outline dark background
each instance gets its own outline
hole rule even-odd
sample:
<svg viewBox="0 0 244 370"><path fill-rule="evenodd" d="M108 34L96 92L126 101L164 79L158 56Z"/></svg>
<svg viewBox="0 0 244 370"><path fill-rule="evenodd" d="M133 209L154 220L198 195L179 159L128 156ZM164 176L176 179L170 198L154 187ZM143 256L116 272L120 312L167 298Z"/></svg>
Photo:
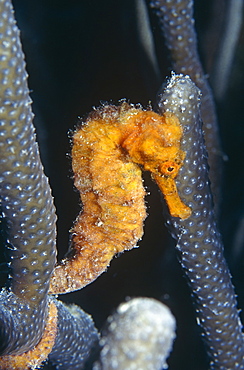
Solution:
<svg viewBox="0 0 244 370"><path fill-rule="evenodd" d="M58 242L59 258L63 257L69 245L69 231L80 209L79 196L73 185L70 158L70 141L68 132L74 128L78 118L87 114L94 106L98 106L103 101L116 102L123 97L134 103L154 104L157 92L164 78L170 75L170 60L153 9L149 12L161 76L156 75L142 47L138 32L138 25L134 0L109 0L103 1L89 0L15 0L13 2L25 52L38 139L45 171L50 180L58 216ZM151 195L146 197L149 215L145 224L145 233L139 248L130 251L113 260L107 272L81 291L60 296L62 300L78 304L92 315L98 328L102 327L107 316L127 297L143 296L154 297L165 303L170 307L177 319L177 337L169 363L170 370L207 369L207 362L196 324L189 291L176 257L174 243L164 226L160 196L156 187L146 174L144 183ZM242 124L243 76L241 69L243 62L243 52L239 46L233 66L228 90L225 97L217 106L219 116L221 135L224 151L229 159L224 165L223 196L220 224L228 260L239 297L239 306L244 307L243 270L243 249L241 233L241 222L243 226L243 128ZM221 33L220 27L224 22L224 15L219 13L216 19L213 3L225 4L223 1L197 1L195 6L196 19L199 41L199 50L207 72L210 73Z"/></svg>

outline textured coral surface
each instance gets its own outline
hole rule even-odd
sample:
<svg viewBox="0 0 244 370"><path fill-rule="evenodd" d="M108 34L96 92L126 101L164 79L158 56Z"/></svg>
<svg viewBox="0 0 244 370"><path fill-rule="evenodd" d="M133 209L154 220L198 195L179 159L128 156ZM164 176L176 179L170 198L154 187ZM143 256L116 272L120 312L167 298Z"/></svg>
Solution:
<svg viewBox="0 0 244 370"><path fill-rule="evenodd" d="M162 76L160 83L153 70L137 36L137 24L133 2L129 1L119 1L115 6L113 1L99 2L100 1L81 2L77 0L68 5L66 1L59 1L58 7L49 2L37 1L27 1L21 2L17 0L14 4L26 55L36 118L35 122L46 172L50 178L58 211L58 241L60 258L66 253L68 242L68 232L79 211L79 195L74 193L70 170L71 165L65 154L70 152L70 145L67 135L68 130L77 122L77 117L82 116L91 110L93 105L99 106L101 101L115 101L124 98L147 105L149 101L155 102L155 97L159 87L165 76L169 75L170 67L167 49L159 50L162 46L162 40L155 16L151 17ZM146 222L146 233L140 244L140 248L124 254L118 259L114 260L109 270L96 283L89 286L79 293L73 293L63 298L67 301L78 303L93 315L100 327L108 315L126 296L144 295L153 296L162 300L170 307L176 316L178 327L178 336L169 362L172 369L208 369L205 353L199 337L190 299L190 294L175 256L175 250L164 229L161 204L155 185L146 177L144 184L152 195L146 198L150 214ZM225 100L218 106L224 150L230 160L224 164L226 171L222 182L223 188L223 204L220 224L227 256L239 298L239 308L244 307L243 274L243 240L239 231L243 220L243 188L239 185L243 183L242 152L243 129L241 125L243 104L242 100L243 76L238 59L231 73L231 85ZM212 12L212 1L196 1L196 15L200 47L204 59L209 61L205 51L213 47L211 34L207 37L208 22L216 19ZM239 49L238 54L240 61L241 53Z"/></svg>

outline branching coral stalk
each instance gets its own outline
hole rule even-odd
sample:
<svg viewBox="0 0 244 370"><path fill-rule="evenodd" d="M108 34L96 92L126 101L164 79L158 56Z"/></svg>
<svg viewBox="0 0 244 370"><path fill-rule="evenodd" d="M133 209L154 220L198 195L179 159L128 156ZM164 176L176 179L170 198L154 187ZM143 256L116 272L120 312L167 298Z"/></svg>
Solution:
<svg viewBox="0 0 244 370"><path fill-rule="evenodd" d="M56 235L56 216L48 180L44 174L35 137L34 127L32 123L33 115L31 109L25 64L19 37L19 32L15 23L11 2L7 0L0 0L0 7L1 18L0 25L0 75L2 87L0 95L1 157L1 204L3 216L7 221L7 245L10 262L11 274L7 288L2 290L0 294L0 351L1 355L15 355L25 353L26 359L31 354L26 351L32 350L38 343L42 337L48 313L49 300L48 295L50 277L52 273L56 259L55 239ZM78 308L74 316L59 302L55 302L58 309L58 333L51 358L63 369L68 367L80 368L89 354L90 348L97 337L97 332L90 317L80 310L78 319ZM0 365L4 368L9 368L10 358L6 356L1 356ZM11 368L26 369L27 365L20 359L16 366L11 364ZM73 352L67 349L64 343L68 335L73 347ZM60 345L67 350L66 356L57 354ZM45 359L44 352L45 343L39 359ZM29 366L33 367L36 362L30 359Z"/></svg>
<svg viewBox="0 0 244 370"><path fill-rule="evenodd" d="M222 31L223 33L223 37L217 51L216 61L213 69L213 73L211 77L214 93L217 100L222 100L227 90L229 78L233 67L233 62L235 55L235 53L240 36L243 19L243 11L244 5L242 0L227 0L226 5L225 24Z"/></svg>
<svg viewBox="0 0 244 370"><path fill-rule="evenodd" d="M42 336L47 315L48 303L47 293L49 288L49 283L56 257L55 240L56 234L55 229L56 215L47 179L44 175L32 123L33 116L31 108L23 55L19 38L19 32L16 26L10 1L0 0L0 7L1 16L0 31L1 43L0 47L1 89L0 101L1 147L1 203L3 215L7 219L8 235L7 245L11 262L11 273L10 288L11 294L4 290L1 293L1 354L22 353L34 347Z"/></svg>
<svg viewBox="0 0 244 370"><path fill-rule="evenodd" d="M211 361L211 368L224 370L229 369L244 369L244 341L242 331L242 325L239 318L234 290L231 282L230 275L223 253L223 247L220 235L216 225L208 176L207 154L205 149L199 110L199 91L188 77L173 75L169 81L164 92L160 97L159 108L161 112L174 112L179 119L184 129L184 134L182 142L182 149L187 153L184 165L179 172L177 179L177 188L182 199L192 210L192 214L186 221L169 215L167 223L173 236L177 239L177 248L181 264L188 279L195 301L197 320L202 327L203 335Z"/></svg>
<svg viewBox="0 0 244 370"><path fill-rule="evenodd" d="M49 186L43 174L34 133L23 59L10 2L0 0L0 10L2 14L1 31L0 61L2 69L1 80L3 85L1 103L2 165L4 169L2 179L2 210L8 222L8 245L11 262L11 277L8 288L2 291L0 297L1 330L0 334L2 354L21 353L34 347L41 337L45 326L49 302L47 295L49 280L55 259L55 218ZM207 174L207 164L201 129L198 120L192 128L189 123L191 109L194 118L198 118L198 93L187 78L177 78L172 79L161 99L160 106L161 111L171 110L177 114L185 130L182 147L187 153L186 162L178 177L177 184L181 197L192 209L192 216L185 221L169 217L168 225L178 241L177 249L196 301L197 319L201 325L211 360L211 368L216 369L243 369L243 338L236 305L236 301L227 266L223 257L223 248L214 218ZM52 299L58 309L58 327L56 340L49 358L60 369L78 369L83 367L91 347L96 340L97 333L90 318L77 308L69 308ZM188 50L188 56L193 56L185 43L188 33L184 31L184 25L189 28L189 22L181 22L186 14L192 28L192 2L178 1L175 10L181 9L181 17L177 16L177 11L172 13L172 5L175 1L162 2L161 12L164 4L174 16L174 20L183 24L171 23L172 28L181 33L175 42L184 41L180 46ZM113 350L113 342L107 337L109 343L107 354ZM188 60L183 58L184 69L186 73ZM195 47L195 35L190 40ZM175 39L170 41L173 51ZM157 357L156 353L152 359L152 363ZM182 91L178 82L184 86Z"/></svg>
<svg viewBox="0 0 244 370"><path fill-rule="evenodd" d="M197 38L194 23L193 9L194 4L194 0L172 0L168 1L160 0L151 0L149 4L157 9L156 11L160 21L166 44L169 50L172 61L172 69L177 73L182 73L190 76L202 93L201 112L201 116L204 124L203 129L209 158L211 186L214 197L215 205L219 203L222 160L222 154L218 130L218 126L215 107L212 93L202 67L198 52Z"/></svg>
<svg viewBox="0 0 244 370"><path fill-rule="evenodd" d="M57 332L57 309L56 305L52 302L50 302L49 307L49 312L47 320L46 319L45 329L41 339L36 346L32 349L28 351L18 355L5 355L0 358L0 370L22 370L31 369L33 370L39 367L46 358L53 348Z"/></svg>
<svg viewBox="0 0 244 370"><path fill-rule="evenodd" d="M67 370L71 369L78 370L83 369L91 351L91 349L96 343L98 339L98 333L95 327L92 318L79 307L75 305L66 305L60 301L54 300L55 303L58 309L58 330L55 343L49 357L51 361L56 367L57 370Z"/></svg>
<svg viewBox="0 0 244 370"><path fill-rule="evenodd" d="M105 330L104 335L100 340L100 344L102 348L99 361L94 365L93 370L107 370L111 369L124 370L124 369L131 370L141 369L146 370L160 370L168 367L166 360L172 348L173 341L175 337L175 329L176 325L174 317L168 308L160 302L149 298L135 298L120 305L114 314L107 319L107 326Z"/></svg>

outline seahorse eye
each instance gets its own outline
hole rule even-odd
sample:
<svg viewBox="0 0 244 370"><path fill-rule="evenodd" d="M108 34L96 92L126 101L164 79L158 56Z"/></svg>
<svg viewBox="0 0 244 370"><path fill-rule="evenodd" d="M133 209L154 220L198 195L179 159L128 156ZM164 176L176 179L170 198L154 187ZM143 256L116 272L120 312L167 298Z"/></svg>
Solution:
<svg viewBox="0 0 244 370"><path fill-rule="evenodd" d="M172 161L166 161L168 162L164 162L160 167L160 171L162 174L167 176L168 175L172 177L176 176L176 175L178 171L180 166L176 163Z"/></svg>

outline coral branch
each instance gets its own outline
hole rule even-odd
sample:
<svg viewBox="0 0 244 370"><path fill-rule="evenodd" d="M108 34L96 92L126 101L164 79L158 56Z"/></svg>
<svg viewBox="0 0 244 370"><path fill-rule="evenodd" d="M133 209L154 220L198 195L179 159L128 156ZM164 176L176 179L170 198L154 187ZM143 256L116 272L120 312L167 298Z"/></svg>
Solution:
<svg viewBox="0 0 244 370"><path fill-rule="evenodd" d="M50 314L47 322L49 299L48 293L50 279L56 259L55 239L56 235L56 216L48 180L44 174L36 141L34 127L32 123L33 115L31 110L29 92L27 84L27 75L17 27L15 23L11 2L7 0L0 0L0 11L1 15L0 30L1 43L0 48L0 74L2 86L0 95L1 155L1 204L3 215L7 221L7 244L10 261L11 274L7 289L3 289L0 294L0 351L2 355L0 365L3 369L18 369L35 368L46 358L53 346L51 358L59 369L68 368L67 363L77 369L81 367L89 354L90 349L97 337L97 332L90 317L78 308L69 311L59 301L50 302ZM55 324L57 307L58 309L58 333L55 340L56 333ZM69 348L72 344L73 352ZM70 342L66 341L69 335ZM60 359L58 352L62 354ZM64 356L63 351L67 352Z"/></svg>
<svg viewBox="0 0 244 370"><path fill-rule="evenodd" d="M114 131L105 133L106 141L99 141L94 134L93 145L89 145L88 155L95 153L92 148L99 148L99 161L89 159L89 171L84 167L76 181L77 188L86 187L81 199L84 203L83 211L89 224L79 220L74 227L74 238L82 239L89 226L88 243L93 238L100 248L100 243L94 231L112 220L112 224L103 235L103 239L114 244L110 251L111 255L123 249L128 239L117 244L117 234L124 237L123 220L131 237L127 247L133 247L142 234L143 220L145 216L144 191L141 181L141 166L150 171L163 193L168 207L167 224L177 241L177 251L195 300L197 321L200 325L210 358L211 368L221 370L244 369L244 350L242 328L238 315L237 304L227 265L223 256L223 247L214 216L208 176L207 156L203 142L202 128L199 116L199 92L188 77L173 76L160 96L159 107L163 117L149 110L137 109L132 114L135 120L139 110L146 120L136 122L137 130L129 129L122 139L115 143L109 139ZM76 306L67 306L47 295L50 279L55 261L55 226L56 218L49 185L43 171L36 142L24 61L17 29L10 0L0 0L0 69L1 89L0 93L1 175L1 207L7 226L6 249L8 253L10 276L0 295L0 368L24 369L37 367L52 348L49 358L57 369L77 369L84 368L93 346L98 341L98 335L91 318ZM95 364L94 369L117 367L123 369L153 367L157 369L166 366L165 360L171 347L173 335L174 320L169 319L168 345L164 345L165 336L161 336L164 312L145 298L139 306L132 301L121 306L109 321L107 332L101 341L102 348L100 362ZM214 184L214 192L218 193L219 180L218 169L221 152L218 141L214 105L197 53L197 44L193 16L193 0L151 0L152 5L158 9L165 37L176 71L190 74L203 93L202 112L212 174L211 179ZM112 210L120 208L119 217L112 218L111 205L103 211L104 219L97 218L94 223L94 207L101 208L97 201L102 194L106 193L111 176L111 162L107 155L109 146L114 144L119 153L118 158L125 167L129 162L131 171L117 181L115 194L111 192L101 199L104 206L112 202ZM165 120L174 117L174 127L177 138L172 145L158 145L158 136L165 138L156 122L159 118ZM80 266L96 269L97 255L93 258L88 254ZM51 338L46 336L50 322L56 320L54 315L58 309L57 337L55 327L51 327ZM170 156L164 162L159 147ZM112 181L118 178L116 165L112 172ZM105 106L118 114L118 107ZM106 110L104 106L97 114L103 116ZM134 208L132 217L128 211L130 204ZM98 164L92 178L90 169ZM150 39L149 47L151 56L154 52ZM148 116L152 124L144 125ZM135 181L131 181L135 174L139 176ZM67 276L72 275L71 271L67 269ZM166 141L173 138L170 133ZM156 140L151 141L154 132ZM86 162L84 153L80 156ZM141 201L135 205L138 196Z"/></svg>
<svg viewBox="0 0 244 370"><path fill-rule="evenodd" d="M157 12L165 39L166 44L170 52L171 58L173 63L172 68L176 73L182 73L191 77L191 78L200 89L202 93L201 114L204 126L203 127L204 133L209 159L211 186L216 207L219 204L222 161L222 154L218 130L218 126L215 107L212 93L202 67L198 53L197 38L194 24L193 7L194 3L193 0L174 0L167 2L163 0L151 0L151 5L157 9Z"/></svg>
<svg viewBox="0 0 244 370"><path fill-rule="evenodd" d="M56 367L57 370L67 370L71 369L78 370L82 369L90 354L92 348L98 340L98 333L94 325L92 318L79 307L75 305L66 305L60 301L54 300L55 303L58 309L58 329L55 344L49 357L51 361Z"/></svg>
<svg viewBox="0 0 244 370"><path fill-rule="evenodd" d="M194 296L197 319L203 330L203 336L206 343L211 361L211 369L244 369L244 343L241 324L238 313L236 300L227 265L223 255L223 247L220 234L217 230L212 203L212 199L208 177L208 171L207 156L204 144L199 109L199 91L188 77L173 75L169 81L164 92L160 97L159 107L161 112L169 111L177 115L184 129L184 134L182 142L182 149L186 151L185 163L179 172L177 179L177 187L180 195L184 202L192 208L192 215L186 220L182 220L168 216L167 223L171 230L172 234L177 240L177 249L179 253L179 259L187 277Z"/></svg>
<svg viewBox="0 0 244 370"><path fill-rule="evenodd" d="M52 301L49 306L49 312L44 333L39 343L31 350L22 354L18 355L6 355L0 358L0 370L18 370L35 369L39 367L42 363L47 358L53 347L55 341L57 329L57 307Z"/></svg>
<svg viewBox="0 0 244 370"><path fill-rule="evenodd" d="M42 336L47 315L48 303L47 293L49 288L49 282L56 256L55 241L56 236L55 227L56 217L48 181L43 172L32 123L33 115L31 109L24 59L19 38L19 32L16 26L10 1L0 0L1 19L0 30L1 39L0 52L1 83L2 85L0 97L1 149L1 203L3 215L7 219L8 235L7 243L11 265L10 294L3 290L1 294L1 345L0 350L2 354L19 353L25 352L35 346Z"/></svg>
<svg viewBox="0 0 244 370"><path fill-rule="evenodd" d="M107 319L107 326L101 339L100 344L102 348L100 355L100 360L94 364L93 370L107 369L128 370L138 369L149 370L160 370L167 367L166 360L172 348L173 341L175 337L175 321L174 317L168 308L160 302L149 298L135 298L120 305L114 314Z"/></svg>
<svg viewBox="0 0 244 370"><path fill-rule="evenodd" d="M233 62L234 58L241 32L241 28L243 23L243 13L244 5L242 0L230 0L226 2L225 26L222 29L223 36L217 52L215 64L213 68L213 73L211 79L214 93L217 100L222 100L227 90L228 84L233 66Z"/></svg>

